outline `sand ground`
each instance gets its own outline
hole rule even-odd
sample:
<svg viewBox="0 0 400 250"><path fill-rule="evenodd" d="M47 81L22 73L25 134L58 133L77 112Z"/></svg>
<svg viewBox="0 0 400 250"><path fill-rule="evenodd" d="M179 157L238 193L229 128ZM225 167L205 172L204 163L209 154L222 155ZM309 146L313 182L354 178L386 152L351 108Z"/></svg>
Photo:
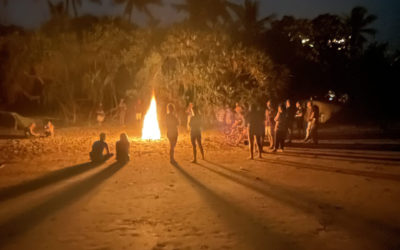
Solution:
<svg viewBox="0 0 400 250"><path fill-rule="evenodd" d="M358 149L362 142L358 141L322 141L327 147L308 147L300 144L287 148L284 153L264 154L263 158L250 161L245 147L232 147L224 144L221 136L214 132L208 132L203 135L206 152L206 160L191 164L191 147L187 135L180 136L176 152L178 164L170 165L168 158L168 145L166 140L155 142L143 142L136 138L135 132L127 131L132 137L132 160L126 165L116 165L114 158L99 166L86 165L91 144L96 138L99 130L77 128L58 131L56 138L32 140L0 140L0 249L78 249L98 250L115 249L251 249L346 249L359 250L374 249L391 250L400 249L400 153L396 151ZM120 130L107 129L111 150ZM350 147L335 146L346 144Z"/></svg>

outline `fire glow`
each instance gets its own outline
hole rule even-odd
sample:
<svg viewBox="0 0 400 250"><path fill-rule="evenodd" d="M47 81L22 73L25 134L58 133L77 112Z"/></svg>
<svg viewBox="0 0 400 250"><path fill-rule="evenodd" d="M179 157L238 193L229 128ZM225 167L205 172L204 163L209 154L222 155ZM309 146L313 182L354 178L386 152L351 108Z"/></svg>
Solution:
<svg viewBox="0 0 400 250"><path fill-rule="evenodd" d="M158 120L157 115L157 110L155 97L154 92L152 98L150 105L150 106L144 118L143 126L142 131L142 139L145 140L158 140L162 137L161 136Z"/></svg>

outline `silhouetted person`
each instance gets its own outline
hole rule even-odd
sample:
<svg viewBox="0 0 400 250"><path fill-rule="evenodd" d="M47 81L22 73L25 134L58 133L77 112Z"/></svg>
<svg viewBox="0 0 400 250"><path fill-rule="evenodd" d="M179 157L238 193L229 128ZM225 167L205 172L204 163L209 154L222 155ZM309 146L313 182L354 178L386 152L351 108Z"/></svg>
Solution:
<svg viewBox="0 0 400 250"><path fill-rule="evenodd" d="M105 119L105 115L106 116L104 111L102 103L100 103L98 109L96 111L96 116L97 116L96 118L99 126L101 126Z"/></svg>
<svg viewBox="0 0 400 250"><path fill-rule="evenodd" d="M128 109L124 99L123 98L120 100L119 107L118 106L119 110L120 125L124 126L125 125L127 110Z"/></svg>
<svg viewBox="0 0 400 250"><path fill-rule="evenodd" d="M318 144L318 136L319 110L318 106L310 104L312 103L310 102L309 102L311 110L311 111L309 114L308 121L306 139L305 137L305 142L308 142L312 140L315 144Z"/></svg>
<svg viewBox="0 0 400 250"><path fill-rule="evenodd" d="M48 137L52 137L54 136L54 132L55 128L53 124L52 125L51 121L48 121L48 122L44 127L45 136Z"/></svg>
<svg viewBox="0 0 400 250"><path fill-rule="evenodd" d="M303 136L304 124L304 110L300 103L301 102L296 102L296 111L295 116L296 126L298 133L298 134L300 138Z"/></svg>
<svg viewBox="0 0 400 250"><path fill-rule="evenodd" d="M224 119L225 125L226 126L230 128L231 128L232 125L234 121L234 115L230 107L228 106L230 105L226 105L225 108L225 115Z"/></svg>
<svg viewBox="0 0 400 250"><path fill-rule="evenodd" d="M35 122L33 122L25 129L25 133L27 137L40 137L40 133L39 133L35 131L37 126Z"/></svg>
<svg viewBox="0 0 400 250"><path fill-rule="evenodd" d="M319 112L314 112L317 111L311 101L308 101L307 104L307 110L306 117L307 125L306 132L306 136L304 140L304 142L308 142L312 139L313 135L312 133L314 132L315 134L315 130L313 131L314 128L316 128L318 121Z"/></svg>
<svg viewBox="0 0 400 250"><path fill-rule="evenodd" d="M135 118L137 126L139 126L140 128L143 119L143 115L144 111L143 105L141 99L138 99L135 106Z"/></svg>
<svg viewBox="0 0 400 250"><path fill-rule="evenodd" d="M286 106L287 126L287 135L288 143L291 143L292 138L293 134L293 125L295 117L295 113L296 111L294 107L291 104L290 99L286 100Z"/></svg>
<svg viewBox="0 0 400 250"><path fill-rule="evenodd" d="M198 146L199 147L202 158L204 161L204 152L203 147L201 141L201 130L202 124L201 117L197 108L193 106L192 111L192 115L189 119L190 136L193 149L193 159L192 163L196 163L197 161L197 157L196 142Z"/></svg>
<svg viewBox="0 0 400 250"><path fill-rule="evenodd" d="M284 148L285 139L287 132L287 116L285 112L285 106L281 103L278 107L278 111L275 117L275 139L274 148L273 152L283 152Z"/></svg>
<svg viewBox="0 0 400 250"><path fill-rule="evenodd" d="M116 160L119 162L126 162L130 160L129 152L130 150L130 145L127 134L126 133L122 133L120 136L120 140L116 142Z"/></svg>
<svg viewBox="0 0 400 250"><path fill-rule="evenodd" d="M94 142L92 146L92 151L89 153L91 161L94 162L101 162L105 161L114 155L109 152L108 144L105 141L106 137L105 133L101 133L100 135L100 139L99 140ZM104 150L106 151L106 154L103 154Z"/></svg>
<svg viewBox="0 0 400 250"><path fill-rule="evenodd" d="M272 105L271 101L267 101L267 105L265 113L265 132L267 139L269 142L269 148L272 149L274 148L274 139L275 131L274 133L275 127L275 120L274 122L275 115L275 111Z"/></svg>
<svg viewBox="0 0 400 250"><path fill-rule="evenodd" d="M175 159L174 158L174 150L177 143L178 135L178 130L179 122L176 115L175 110L175 106L171 103L167 105L167 114L166 118L167 132L167 137L169 141L170 145L170 162L172 163L176 163Z"/></svg>
<svg viewBox="0 0 400 250"><path fill-rule="evenodd" d="M247 117L246 122L248 131L249 141L250 159L254 159L254 145L256 141L256 143L258 148L259 158L262 158L262 144L263 144L262 140L264 132L264 119L263 112L259 110L255 104L252 104L250 108L249 112L246 117Z"/></svg>

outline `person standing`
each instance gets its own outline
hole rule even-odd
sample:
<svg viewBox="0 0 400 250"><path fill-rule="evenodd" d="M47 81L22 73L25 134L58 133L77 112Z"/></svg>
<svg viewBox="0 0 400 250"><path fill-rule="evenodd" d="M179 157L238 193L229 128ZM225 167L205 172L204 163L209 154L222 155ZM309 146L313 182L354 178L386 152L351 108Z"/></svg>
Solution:
<svg viewBox="0 0 400 250"><path fill-rule="evenodd" d="M307 104L307 109L305 117L305 119L307 123L306 131L306 135L304 141L304 142L308 142L311 138L312 124L313 126L314 118L313 105L311 101L308 101Z"/></svg>
<svg viewBox="0 0 400 250"><path fill-rule="evenodd" d="M269 142L269 148L272 149L274 148L274 133L275 135L274 129L275 123L274 119L275 111L270 100L268 102L267 100L267 105L265 113L265 132L267 139Z"/></svg>
<svg viewBox="0 0 400 250"><path fill-rule="evenodd" d="M188 105L187 109L186 110L186 123L187 121L186 125L187 129L191 129L189 127L189 123L191 118L193 115L193 104L191 101Z"/></svg>
<svg viewBox="0 0 400 250"><path fill-rule="evenodd" d="M234 115L231 109L228 104L225 107L225 115L224 120L225 126L231 128L234 120Z"/></svg>
<svg viewBox="0 0 400 250"><path fill-rule="evenodd" d="M119 112L120 124L121 126L125 126L126 117L127 109L128 109L124 99L123 98L120 100L119 107Z"/></svg>
<svg viewBox="0 0 400 250"><path fill-rule="evenodd" d="M285 106L284 104L280 104L278 108L278 111L275 117L275 137L274 150L271 152L283 152L284 148L285 139L287 131L287 116L285 110Z"/></svg>
<svg viewBox="0 0 400 250"><path fill-rule="evenodd" d="M292 107L291 102L288 98L286 101L286 107L287 125L287 135L288 143L291 143L293 134L293 124L295 116L295 110L293 106Z"/></svg>
<svg viewBox="0 0 400 250"><path fill-rule="evenodd" d="M143 117L143 107L142 100L139 98L136 103L135 108L135 118L136 124L140 129L141 127L141 125Z"/></svg>
<svg viewBox="0 0 400 250"><path fill-rule="evenodd" d="M303 136L304 122L304 111L302 106L298 100L296 103L296 111L295 116L296 126L298 133L299 137L301 138Z"/></svg>
<svg viewBox="0 0 400 250"><path fill-rule="evenodd" d="M178 130L179 122L177 118L175 110L175 106L171 103L170 102L167 106L166 127L167 125L167 137L169 141L170 145L170 163L175 164L176 162L174 158L174 150L177 143L178 135Z"/></svg>
<svg viewBox="0 0 400 250"><path fill-rule="evenodd" d="M202 158L204 161L204 152L203 147L201 141L201 130L202 124L198 109L196 107L192 107L192 116L189 117L190 121L189 119L190 136L193 149L193 159L192 163L197 163L197 155L196 142L198 146L199 147Z"/></svg>
<svg viewBox="0 0 400 250"><path fill-rule="evenodd" d="M254 145L256 141L256 143L258 148L259 158L262 158L262 151L263 153L262 146L263 142L262 141L263 136L264 126L263 112L260 111L255 104L251 104L249 112L247 115L246 123L248 131L249 141L250 158L249 159L253 160L254 158Z"/></svg>

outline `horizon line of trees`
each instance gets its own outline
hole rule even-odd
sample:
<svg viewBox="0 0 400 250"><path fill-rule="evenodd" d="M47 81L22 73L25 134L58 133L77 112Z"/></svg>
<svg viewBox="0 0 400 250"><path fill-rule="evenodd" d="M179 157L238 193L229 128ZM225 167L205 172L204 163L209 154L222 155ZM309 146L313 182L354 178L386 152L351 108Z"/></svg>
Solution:
<svg viewBox="0 0 400 250"><path fill-rule="evenodd" d="M225 0L186 0L173 6L177 11L186 13L187 17L182 21L166 27L159 27L159 21L149 10L149 5L163 5L162 0L112 0L114 4L125 6L121 17L100 17L89 15L79 15L79 8L83 5L81 0L64 0L54 3L49 0L47 2L51 16L50 20L43 24L38 31L48 37L56 37L62 33L75 34L79 43L88 42L83 39L89 32L99 32L99 26L117 27L125 34L138 32L148 34L147 39L159 39L159 42L150 42L134 67L130 67L131 73L130 77L134 77L145 66L146 58L153 57L156 49L160 47L168 36L177 30L181 30L181 36L192 36L219 33L229 36L229 47L238 45L253 49L265 55L271 66L267 66L268 70L285 67L290 73L282 77L281 86L264 88L264 97L305 99L311 96L324 96L328 91L336 93L337 98L341 94L347 94L354 109L359 110L358 114L380 119L395 118L393 107L396 92L394 90L396 83L400 82L399 67L400 51L389 53L388 43L380 43L373 39L377 31L370 26L378 18L371 14L363 7L354 7L347 16L322 14L312 19L298 18L291 16L285 16L278 18L274 15L260 16L260 2L253 0L245 0L240 4ZM150 17L148 27L140 28L131 21L134 8ZM16 30L28 37L32 34L17 27L9 27L1 26L0 37L11 36ZM245 82L249 79L244 76L230 76L223 74L215 78L222 82L231 81L237 77ZM194 89L198 86L194 82L191 86L187 86L183 94L185 99L194 98ZM200 63L199 57L215 49L207 46L209 51L197 51L192 57ZM257 78L255 85L250 84L246 88L257 88L266 82ZM171 56L161 55L161 58L171 64ZM91 2L102 4L102 0L91 0ZM8 48L3 46L1 53L6 53ZM0 79L1 83L0 88L4 88L4 79ZM240 84L229 86L240 89ZM114 48L117 53L122 48ZM238 95L237 100L245 99ZM215 42L221 38L213 38ZM109 32L103 28L102 32ZM246 60L245 54L242 59Z"/></svg>

